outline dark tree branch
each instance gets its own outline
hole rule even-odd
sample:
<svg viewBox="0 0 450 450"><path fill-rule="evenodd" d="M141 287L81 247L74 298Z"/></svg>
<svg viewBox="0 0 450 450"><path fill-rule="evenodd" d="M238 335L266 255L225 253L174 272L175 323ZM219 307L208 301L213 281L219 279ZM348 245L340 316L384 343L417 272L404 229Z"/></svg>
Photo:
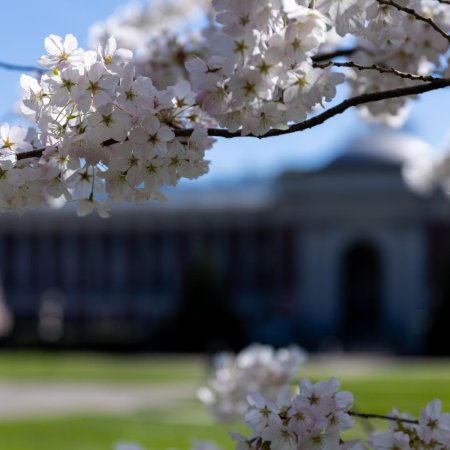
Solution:
<svg viewBox="0 0 450 450"><path fill-rule="evenodd" d="M346 57L351 56L357 52L359 51L368 52L369 52L369 50L361 47L353 47L355 48L342 49L338 49L334 51L313 56L312 59L314 63L318 63L331 60L338 57Z"/></svg>
<svg viewBox="0 0 450 450"><path fill-rule="evenodd" d="M264 138L278 136L306 130L321 124L333 117L344 112L349 108L372 102L385 100L420 94L434 90L445 88L450 86L450 78L435 79L435 81L407 87L371 93L363 94L347 99L335 106L311 118L299 123L291 125L287 130L271 130L263 136L247 135L250 137ZM208 129L208 135L216 137L233 138L242 136L240 131L232 132L222 129ZM183 130L176 130L175 135L189 137L192 132L191 128Z"/></svg>
<svg viewBox="0 0 450 450"><path fill-rule="evenodd" d="M35 66L21 65L12 64L0 61L0 68L2 69L14 71L29 72L36 72L43 73L46 71L43 69Z"/></svg>
<svg viewBox="0 0 450 450"><path fill-rule="evenodd" d="M290 126L285 130L272 129L263 136L249 135L247 136L261 139L294 133L315 127L340 114L353 107L373 102L386 100L421 94L427 92L444 88L450 86L450 78L436 78L432 81L412 86L371 93L363 94L347 99L335 106L330 108L315 116L300 123L294 124ZM242 137L241 131L231 132L225 129L210 128L207 135L215 137L232 138ZM39 149L29 152L17 153L17 159L22 160L34 157L40 157L45 149ZM177 129L173 131L177 137L190 137L194 129ZM110 140L103 142L103 145L111 145L116 142Z"/></svg>
<svg viewBox="0 0 450 450"><path fill-rule="evenodd" d="M413 419L409 419L393 416L375 414L359 413L352 411L351 410L348 414L351 416L366 419L379 419L395 421L400 421L404 423L415 424L415 425L419 424L418 420Z"/></svg>
<svg viewBox="0 0 450 450"><path fill-rule="evenodd" d="M45 151L45 148L41 148L43 149L37 149L26 152L17 153L16 156L18 161L27 159L32 158L40 157L42 156L44 151Z"/></svg>
<svg viewBox="0 0 450 450"><path fill-rule="evenodd" d="M368 70L374 70L380 73L385 74L385 73L394 75L404 79L408 79L413 81L432 82L441 79L436 77L430 76L425 76L403 72L393 68L384 67L379 65L374 64L370 66L366 66L352 62L338 62L328 61L327 63L321 64L314 64L314 67L323 69L331 66L338 67L342 67L356 69L361 71Z"/></svg>
<svg viewBox="0 0 450 450"><path fill-rule="evenodd" d="M428 24L430 26L450 43L450 35L448 34L441 28L430 18L423 16L418 13L413 9L406 7L404 7L395 2L391 0L377 0L380 5L384 5L393 7L408 14L412 16L418 20Z"/></svg>

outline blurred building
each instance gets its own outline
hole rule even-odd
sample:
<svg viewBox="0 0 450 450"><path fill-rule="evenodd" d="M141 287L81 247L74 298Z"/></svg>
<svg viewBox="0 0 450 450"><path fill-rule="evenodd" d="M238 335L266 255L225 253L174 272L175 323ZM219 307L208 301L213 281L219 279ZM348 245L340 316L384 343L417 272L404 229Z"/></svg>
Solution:
<svg viewBox="0 0 450 450"><path fill-rule="evenodd" d="M450 203L440 194L425 199L407 188L400 173L405 155L424 147L422 141L402 133L390 132L357 140L342 154L320 170L310 172L288 171L271 183L207 189L178 190L168 203L115 209L107 221L93 216L77 220L73 209L38 211L20 217L5 215L0 222L0 263L5 301L14 318L15 327L7 342L14 346L47 343L70 346L122 346L155 350L211 350L224 347L238 347L255 340L280 345L296 342L311 349L385 350L404 353L428 353L435 343L442 343L442 322L450 298Z"/></svg>

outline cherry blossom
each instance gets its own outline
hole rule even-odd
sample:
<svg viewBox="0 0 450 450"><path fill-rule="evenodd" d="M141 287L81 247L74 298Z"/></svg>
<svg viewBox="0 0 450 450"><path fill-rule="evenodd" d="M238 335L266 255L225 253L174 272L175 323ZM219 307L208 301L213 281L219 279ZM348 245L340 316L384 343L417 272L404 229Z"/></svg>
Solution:
<svg viewBox="0 0 450 450"><path fill-rule="evenodd" d="M96 28L97 43L94 49L82 49L73 35L46 37L44 45L47 53L38 60L47 70L37 77L22 75L21 84L23 91L22 112L36 124L31 132L3 123L0 132L0 164L6 172L0 197L2 209L25 209L51 203L56 199L83 203L78 208L79 215L98 210L104 217L109 203L138 202L165 198L160 189L165 185L176 185L181 178L197 178L208 171L206 152L215 143L210 135L267 137L313 126L354 105L359 105L362 115L371 119L399 124L406 118L410 97L402 92L420 92L450 85L448 64L450 8L444 3L433 0L314 0L213 0L203 31L195 33L162 32L158 22L164 14L174 22L198 12L206 3L202 0L189 4L174 0L166 4L156 2L156 16L149 9L130 7L125 13ZM335 101L341 85L347 81L353 98L362 100L330 107L326 105ZM352 42L354 49L326 57L325 53L333 43ZM446 170L431 169L433 184L436 176L447 179ZM345 65L336 57L348 54L353 58ZM150 26L159 31L142 38ZM120 33L119 42L110 32ZM129 39L119 30L123 26Z"/></svg>
<svg viewBox="0 0 450 450"><path fill-rule="evenodd" d="M14 162L16 158L16 154L23 151L24 152L32 150L31 144L25 140L27 131L23 128L19 126L10 127L8 123L3 123L0 127L0 148L1 160L8 160Z"/></svg>
<svg viewBox="0 0 450 450"><path fill-rule="evenodd" d="M47 53L38 60L44 70L37 76L22 75L20 82L23 92L21 110L36 126L26 129L6 123L0 124L0 211L19 210L74 201L79 216L95 213L108 218L111 203L140 203L152 200L164 201L163 186L176 185L181 178L195 179L208 171L207 151L215 144L212 136L269 136L309 128L355 105L365 118L399 126L407 117L413 94L449 86L450 8L447 1L429 0L212 0L204 29L199 32L177 33L161 29L195 16L206 4L206 0L189 1L175 0L168 3L157 0L151 9L134 5L95 27L93 49L80 49L75 35L49 35L43 43ZM385 417L391 427L386 431L372 433L367 440L345 440L343 433L352 428L354 416L366 417L352 411L353 394L341 390L337 378L315 382L304 378L293 395L291 387L305 354L298 348L275 350L265 346L252 346L236 356L222 354L214 360L214 372L207 386L199 389L198 396L219 420L235 421L243 416L252 433L247 437L237 432L231 434L238 450L328 450L442 449L450 449L450 414L443 412L439 399L426 404L417 420L395 410ZM450 159L448 155L408 163L404 171L411 183L425 192L439 184L450 192ZM346 82L350 88L349 99L333 107L340 87ZM116 450L139 450L138 443L117 443ZM214 443L195 443L195 450L218 450Z"/></svg>
<svg viewBox="0 0 450 450"><path fill-rule="evenodd" d="M258 344L254 344L244 349L237 356L226 353L221 353L215 356L213 364L213 373L208 385L199 389L198 396L216 418L225 422L229 422L241 420L249 405L248 396L254 394L262 395L269 400L274 401L290 395L290 385L296 377L298 370L306 359L306 353L298 347L293 346L276 350L269 346Z"/></svg>
<svg viewBox="0 0 450 450"><path fill-rule="evenodd" d="M299 392L296 396L273 402L267 401L260 395L255 394L250 397L250 405L245 417L245 422L252 429L252 434L248 439L238 434L232 436L240 443L249 440L251 449L257 449L269 443L271 450L306 449L343 449L346 444L340 433L351 428L353 423L348 414L353 403L353 399L350 393L339 392L339 382L334 377L327 381L320 381L314 385L309 379L302 379L299 386Z"/></svg>
<svg viewBox="0 0 450 450"><path fill-rule="evenodd" d="M39 61L42 66L50 68L61 68L69 66L69 65L79 63L84 55L84 51L78 47L78 42L75 36L68 34L63 40L60 36L54 35L49 35L45 40L45 49L47 50L47 54L42 56Z"/></svg>

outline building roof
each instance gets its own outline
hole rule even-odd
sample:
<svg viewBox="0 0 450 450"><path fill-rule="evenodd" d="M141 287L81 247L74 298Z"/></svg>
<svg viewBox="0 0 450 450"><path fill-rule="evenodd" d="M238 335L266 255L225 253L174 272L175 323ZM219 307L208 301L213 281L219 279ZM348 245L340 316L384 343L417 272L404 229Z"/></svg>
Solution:
<svg viewBox="0 0 450 450"><path fill-rule="evenodd" d="M419 157L425 154L435 153L436 149L423 140L413 135L406 132L391 129L381 128L377 128L368 134L353 140L348 147L324 168L366 168L370 166L374 168L379 167L395 167L399 168L405 162L411 159Z"/></svg>

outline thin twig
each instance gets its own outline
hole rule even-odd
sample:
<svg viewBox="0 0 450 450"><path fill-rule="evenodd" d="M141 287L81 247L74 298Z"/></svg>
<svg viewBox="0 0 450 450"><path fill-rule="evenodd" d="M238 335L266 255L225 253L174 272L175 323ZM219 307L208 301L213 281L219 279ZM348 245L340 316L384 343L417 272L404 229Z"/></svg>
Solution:
<svg viewBox="0 0 450 450"><path fill-rule="evenodd" d="M389 68L381 66L374 64L370 66L366 66L362 65L352 62L336 62L330 61L323 64L314 64L314 67L323 69L331 66L338 67L353 68L361 71L366 70L374 70L383 73L392 74L401 78L405 79L409 79L415 81L429 82L433 82L440 79L436 77L430 76L425 76L403 72L397 70L393 68Z"/></svg>
<svg viewBox="0 0 450 450"><path fill-rule="evenodd" d="M350 56L359 51L369 52L369 50L361 47L353 47L355 48L342 49L338 49L334 51L316 55L311 58L315 62L321 62L330 60L337 57L341 57ZM12 64L10 63L0 61L0 67L6 70L21 71L28 72L32 71L39 72L45 72L45 70L41 68L34 66Z"/></svg>
<svg viewBox="0 0 450 450"><path fill-rule="evenodd" d="M23 65L19 65L3 62L0 61L0 68L7 70L15 71L30 72L37 72L41 73L45 72L45 70L41 68L34 66Z"/></svg>
<svg viewBox="0 0 450 450"><path fill-rule="evenodd" d="M391 0L377 0L379 4L393 7L408 14L412 16L418 20L428 24L430 26L437 32L442 36L450 43L450 35L448 34L433 21L433 19L423 16L415 11L416 10L406 7L404 7L395 2Z"/></svg>
<svg viewBox="0 0 450 450"><path fill-rule="evenodd" d="M443 4L450 5L450 0L438 0L438 2Z"/></svg>
<svg viewBox="0 0 450 450"><path fill-rule="evenodd" d="M344 112L349 108L373 102L414 95L416 95L450 86L450 78L436 78L434 81L412 86L371 93L362 94L345 100L337 105L326 110L324 112L304 121L290 126L285 130L272 129L263 136L258 136L251 134L246 136L260 139L278 136L297 132L312 128L321 124L333 117ZM233 138L242 137L241 131L231 132L225 129L209 128L208 135L214 137ZM33 157L40 157L45 149L39 149L29 152L25 152L17 154L17 159L22 160ZM194 129L177 129L173 131L177 137L190 137ZM115 142L108 140L103 143L103 145L110 145Z"/></svg>
<svg viewBox="0 0 450 450"><path fill-rule="evenodd" d="M405 423L414 424L419 424L418 420L414 419L409 419L396 416L381 415L377 414L360 413L352 411L351 410L348 414L351 416L366 419L378 419L396 421L400 421Z"/></svg>

